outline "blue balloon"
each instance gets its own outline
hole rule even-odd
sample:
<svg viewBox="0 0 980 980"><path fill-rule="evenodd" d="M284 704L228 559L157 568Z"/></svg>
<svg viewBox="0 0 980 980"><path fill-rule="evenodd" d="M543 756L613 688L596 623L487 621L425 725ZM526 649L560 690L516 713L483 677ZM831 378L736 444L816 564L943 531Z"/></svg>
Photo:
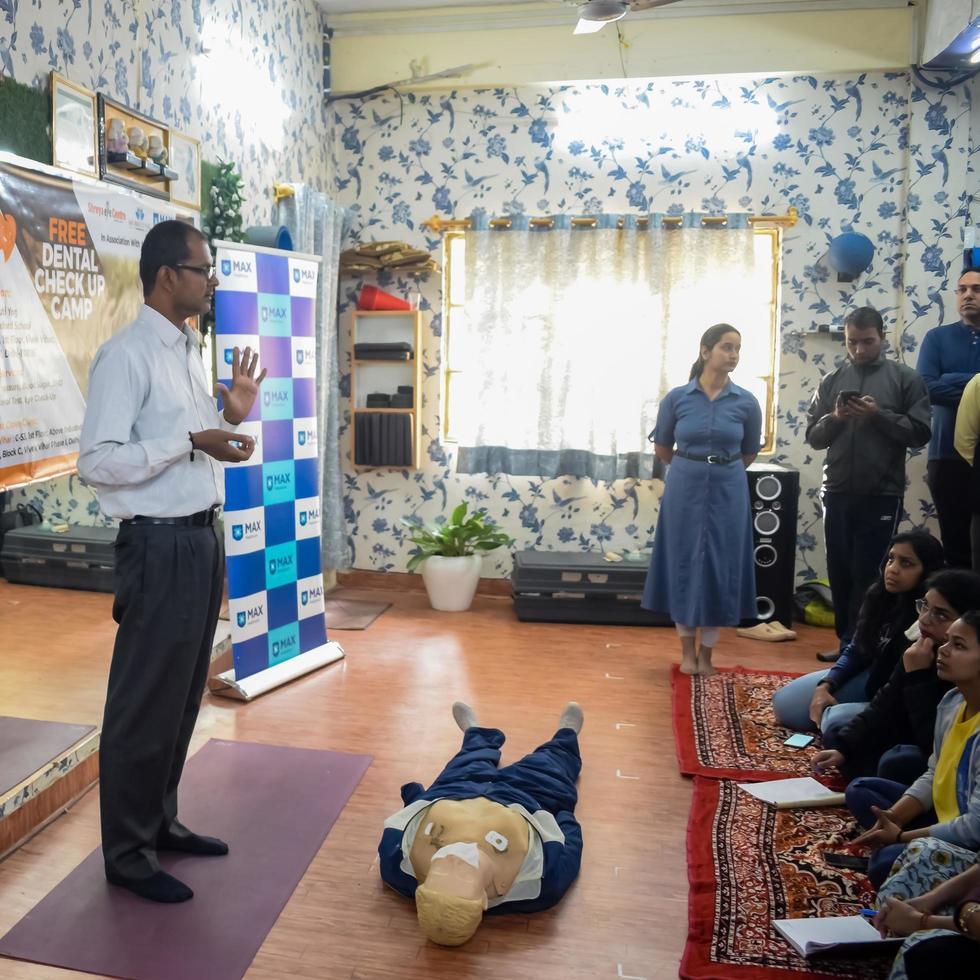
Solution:
<svg viewBox="0 0 980 980"><path fill-rule="evenodd" d="M862 234L849 232L839 235L831 241L828 256L828 262L833 269L849 279L854 279L869 268L874 254L874 246L870 239Z"/></svg>

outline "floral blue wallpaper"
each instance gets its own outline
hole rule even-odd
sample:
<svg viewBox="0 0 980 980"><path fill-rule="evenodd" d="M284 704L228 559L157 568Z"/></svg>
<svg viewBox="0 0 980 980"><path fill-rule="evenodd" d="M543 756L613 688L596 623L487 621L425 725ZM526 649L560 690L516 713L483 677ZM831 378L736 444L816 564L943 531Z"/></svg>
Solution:
<svg viewBox="0 0 980 980"><path fill-rule="evenodd" d="M321 15L315 0L167 0L157 3L115 0L0 0L0 73L25 84L44 84L52 69L81 84L115 98L202 141L202 159L232 161L241 169L245 186L245 226L269 223L272 181L305 181L322 190L329 182L329 152L325 141L326 119L322 89ZM16 501L31 500L50 517L80 523L103 522L94 494L77 477L37 485L16 494Z"/></svg>
<svg viewBox="0 0 980 980"><path fill-rule="evenodd" d="M351 241L397 238L438 250L441 242L421 227L432 214L466 216L478 208L494 215L749 211L782 213L794 205L802 220L785 234L776 459L801 469L802 487L797 571L801 579L825 572L818 490L822 457L803 442L804 411L816 383L844 352L839 338L810 331L839 322L854 305L871 304L885 313L893 354L913 365L923 332L956 316L948 271L960 261L961 231L976 177L971 166L971 81L946 75L900 72L837 77L791 76L689 80L391 94L368 101L335 103L331 118L338 196L353 214ZM433 521L463 499L485 509L517 540L516 548L575 549L642 548L653 538L661 483L625 481L608 485L568 479L547 482L524 478L456 476L452 446L441 442L441 284L435 276L421 285L422 305L431 315L424 343L424 465L420 471L356 470L348 464L345 501L352 565L364 569L403 571L409 550L398 521L409 514ZM820 261L832 236L849 229L866 233L877 245L872 269L853 284L839 284ZM909 465L908 520L930 523L934 510L923 480L925 456L919 452ZM484 575L509 575L509 554L496 553L485 560ZM343 309L352 308L359 282L342 282ZM382 280L382 285L411 298L415 282Z"/></svg>

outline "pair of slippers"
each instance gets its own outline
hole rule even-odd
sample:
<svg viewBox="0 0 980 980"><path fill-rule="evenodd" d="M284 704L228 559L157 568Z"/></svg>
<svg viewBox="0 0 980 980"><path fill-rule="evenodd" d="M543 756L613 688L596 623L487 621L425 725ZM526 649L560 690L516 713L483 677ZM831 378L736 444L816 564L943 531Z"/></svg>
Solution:
<svg viewBox="0 0 980 980"><path fill-rule="evenodd" d="M768 642L778 642L796 639L797 635L793 630L788 629L777 621L760 623L750 628L736 628L736 634L743 637Z"/></svg>

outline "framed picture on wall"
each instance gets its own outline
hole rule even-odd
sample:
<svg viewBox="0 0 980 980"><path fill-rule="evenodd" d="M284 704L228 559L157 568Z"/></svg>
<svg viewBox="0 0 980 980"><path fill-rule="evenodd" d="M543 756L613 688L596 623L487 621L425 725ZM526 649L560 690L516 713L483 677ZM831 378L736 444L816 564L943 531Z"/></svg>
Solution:
<svg viewBox="0 0 980 980"><path fill-rule="evenodd" d="M177 172L178 177L170 182L171 201L175 204L199 210L201 206L201 166L200 141L171 129L170 136L170 166Z"/></svg>
<svg viewBox="0 0 980 980"><path fill-rule="evenodd" d="M52 111L52 146L53 164L58 167L95 178L99 176L98 170L96 93L67 80L56 72L51 72Z"/></svg>

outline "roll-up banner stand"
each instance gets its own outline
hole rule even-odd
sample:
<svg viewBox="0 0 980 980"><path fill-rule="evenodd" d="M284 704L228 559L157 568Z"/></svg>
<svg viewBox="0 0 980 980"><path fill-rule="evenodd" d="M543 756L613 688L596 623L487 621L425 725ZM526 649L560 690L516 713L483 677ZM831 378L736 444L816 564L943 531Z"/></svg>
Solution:
<svg viewBox="0 0 980 980"><path fill-rule="evenodd" d="M321 560L321 508L317 428L315 315L320 258L243 244L218 242L215 257L219 284L215 299L215 378L230 387L234 347L259 351L259 368L268 371L253 409L238 429L255 439L255 451L246 463L226 464L224 524L228 577L229 612L234 668L218 675L211 692L246 700L345 656L340 644L327 640Z"/></svg>

